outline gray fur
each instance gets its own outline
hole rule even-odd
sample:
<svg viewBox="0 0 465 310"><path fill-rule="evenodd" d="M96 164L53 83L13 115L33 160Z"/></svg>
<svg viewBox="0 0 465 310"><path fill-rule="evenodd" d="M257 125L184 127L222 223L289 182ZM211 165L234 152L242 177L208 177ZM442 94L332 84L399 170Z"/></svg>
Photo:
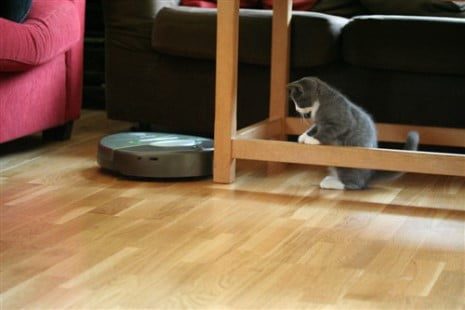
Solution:
<svg viewBox="0 0 465 310"><path fill-rule="evenodd" d="M313 107L318 102L318 108L312 116L314 124L305 134L312 137L325 145L352 146L374 148L378 147L375 125L370 115L361 108L353 103L341 93L317 78L313 77L307 77L291 83L288 85L289 95L292 101L300 111ZM365 169L343 168L335 168L336 174L339 181L343 183L345 189L362 189L367 187L371 181L382 179L394 179L403 173L385 171L381 172ZM409 132L405 149L412 150L416 150L418 146L418 133L414 132ZM309 113L304 115L304 117L310 117Z"/></svg>

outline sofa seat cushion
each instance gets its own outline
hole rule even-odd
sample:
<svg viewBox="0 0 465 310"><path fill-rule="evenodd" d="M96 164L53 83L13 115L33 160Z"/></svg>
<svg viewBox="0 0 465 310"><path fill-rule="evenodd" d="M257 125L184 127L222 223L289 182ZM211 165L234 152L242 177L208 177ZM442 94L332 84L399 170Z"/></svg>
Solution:
<svg viewBox="0 0 465 310"><path fill-rule="evenodd" d="M0 18L0 32L1 36L0 45L0 71L6 72L13 71L22 71L47 62L67 50L80 39L81 27L79 17L75 6L72 1L54 0L34 0L32 6L31 11L26 21L22 24Z"/></svg>
<svg viewBox="0 0 465 310"><path fill-rule="evenodd" d="M436 17L391 16L373 15L354 18L348 23L343 32L343 57L348 63L362 67L410 72L442 74L465 74L465 63L464 59L465 51L465 19Z"/></svg>
<svg viewBox="0 0 465 310"><path fill-rule="evenodd" d="M177 7L179 8L164 8L158 14L154 23L152 42L152 47L158 52L170 55L192 58L214 60L216 55L216 10L195 8ZM349 21L345 18L310 12L294 12L292 21L291 48L291 66L296 67L312 67L327 64L341 58L340 53L340 34L344 25ZM253 10L245 9L240 11L239 44L239 61L244 63L260 65L269 65L271 57L271 36L272 14L271 10Z"/></svg>

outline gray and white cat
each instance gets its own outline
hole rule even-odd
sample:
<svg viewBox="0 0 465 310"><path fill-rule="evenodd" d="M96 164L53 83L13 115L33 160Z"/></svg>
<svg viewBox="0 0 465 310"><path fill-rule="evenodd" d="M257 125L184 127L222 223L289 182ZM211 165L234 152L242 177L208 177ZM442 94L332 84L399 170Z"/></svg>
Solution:
<svg viewBox="0 0 465 310"><path fill-rule="evenodd" d="M295 105L296 111L306 118L312 118L314 125L297 138L299 143L345 146L352 146L374 148L378 146L375 125L372 119L364 110L353 103L346 97L338 91L316 77L306 77L288 84L289 96ZM365 189L371 182L382 179L395 179L404 173L350 168L333 168L333 175L327 176L320 182L320 187L326 189ZM416 150L419 142L419 134L413 131L408 133L405 150Z"/></svg>

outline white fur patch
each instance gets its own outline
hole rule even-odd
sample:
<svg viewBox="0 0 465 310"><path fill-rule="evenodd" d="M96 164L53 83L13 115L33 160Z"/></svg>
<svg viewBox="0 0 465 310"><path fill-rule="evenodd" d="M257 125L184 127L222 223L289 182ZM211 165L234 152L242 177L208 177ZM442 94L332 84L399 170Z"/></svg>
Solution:
<svg viewBox="0 0 465 310"><path fill-rule="evenodd" d="M315 101L311 107L301 108L296 104L295 103L295 108L298 113L302 114L306 114L311 113L311 118L314 120L318 109L320 105L319 100Z"/></svg>
<svg viewBox="0 0 465 310"><path fill-rule="evenodd" d="M326 176L320 183L320 188L325 189L344 190L345 188L345 186L337 177L333 176Z"/></svg>
<svg viewBox="0 0 465 310"><path fill-rule="evenodd" d="M301 108L296 105L295 108L298 113L302 114L306 114L312 112L313 107L311 107Z"/></svg>
<svg viewBox="0 0 465 310"><path fill-rule="evenodd" d="M306 132L304 133L298 137L298 143L304 144L317 145L321 144L319 140L318 140L313 137L308 136Z"/></svg>
<svg viewBox="0 0 465 310"><path fill-rule="evenodd" d="M316 114L319 108L320 104L318 100L314 102L311 113L311 117L314 121L315 120Z"/></svg>

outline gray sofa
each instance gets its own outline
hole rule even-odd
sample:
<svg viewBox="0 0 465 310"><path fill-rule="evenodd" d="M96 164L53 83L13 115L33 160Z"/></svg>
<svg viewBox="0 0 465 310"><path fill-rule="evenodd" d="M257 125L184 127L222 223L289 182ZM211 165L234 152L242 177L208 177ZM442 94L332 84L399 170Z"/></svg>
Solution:
<svg viewBox="0 0 465 310"><path fill-rule="evenodd" d="M293 12L291 40L291 79L315 75L339 89L372 114L377 122L465 128L465 13L440 6L430 6L431 12L423 10L422 15L441 15L450 17L426 16L389 15L380 13L394 13L391 5L377 12L368 3L387 6L384 1L352 0L321 0L316 12ZM175 0L104 0L106 47L106 80L107 112L109 118L147 124L157 130L211 136L213 132L214 109L216 20L216 10L180 7ZM266 118L269 95L271 12L266 10L249 10L240 12L239 82L238 99L238 126L242 127ZM398 11L403 14L412 13L412 8L406 7ZM353 5L336 6L342 1Z"/></svg>

